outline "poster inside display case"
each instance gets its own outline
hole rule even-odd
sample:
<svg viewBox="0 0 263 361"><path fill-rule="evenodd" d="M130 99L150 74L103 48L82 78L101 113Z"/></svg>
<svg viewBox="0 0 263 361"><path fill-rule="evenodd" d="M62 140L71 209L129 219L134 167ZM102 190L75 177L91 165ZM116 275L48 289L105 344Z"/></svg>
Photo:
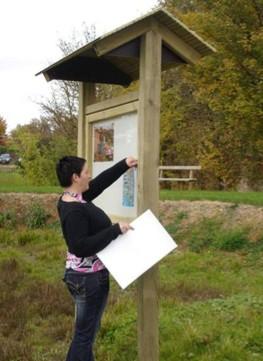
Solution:
<svg viewBox="0 0 263 361"><path fill-rule="evenodd" d="M137 126L138 112L132 112L116 116L106 120L98 121L93 123L92 137L93 141L92 148L92 176L93 178L105 170L109 168L124 158L130 156L138 158L137 149L138 140L137 139ZM132 218L137 216L137 168L132 167L126 171L123 175L93 201L94 204L102 208L105 212L111 216L119 218Z"/></svg>

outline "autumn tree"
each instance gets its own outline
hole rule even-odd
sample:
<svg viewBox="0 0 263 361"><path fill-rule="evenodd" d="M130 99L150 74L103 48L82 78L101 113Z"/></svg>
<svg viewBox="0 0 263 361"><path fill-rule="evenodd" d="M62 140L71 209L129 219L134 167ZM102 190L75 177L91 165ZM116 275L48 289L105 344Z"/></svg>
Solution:
<svg viewBox="0 0 263 361"><path fill-rule="evenodd" d="M167 75L171 85L163 95L165 105L162 122L182 135L181 140L176 144L177 159L184 158L183 143L189 151L189 155L195 153L194 157L210 174L214 174L228 189L236 187L241 180L245 180L255 190L262 180L263 168L263 101L262 97L263 89L263 11L262 2L257 0L219 1L212 1L196 0L190 1L168 0L164 2L170 11L209 42L216 47L217 53L211 56L203 58L197 65L178 68L175 72ZM167 130L168 138L163 135L163 147L167 139L177 135ZM192 134L190 143L181 131L185 128L187 134ZM169 119L173 119L176 124L170 124ZM170 144L174 144L174 139L169 139Z"/></svg>

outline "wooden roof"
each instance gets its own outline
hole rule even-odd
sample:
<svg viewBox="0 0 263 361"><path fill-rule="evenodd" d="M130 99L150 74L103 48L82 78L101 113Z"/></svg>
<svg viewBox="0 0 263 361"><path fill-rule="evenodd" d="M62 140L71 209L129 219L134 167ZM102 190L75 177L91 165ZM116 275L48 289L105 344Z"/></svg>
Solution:
<svg viewBox="0 0 263 361"><path fill-rule="evenodd" d="M140 39L142 35L151 30L157 31L161 34L162 40L162 70L177 66L183 63L195 63L202 57L213 53L216 50L180 21L162 8L157 9L105 35L98 38L51 65L35 75L43 74L48 81L55 79L79 81L95 83L101 83L118 84L127 86L134 80L139 79L139 71Z"/></svg>

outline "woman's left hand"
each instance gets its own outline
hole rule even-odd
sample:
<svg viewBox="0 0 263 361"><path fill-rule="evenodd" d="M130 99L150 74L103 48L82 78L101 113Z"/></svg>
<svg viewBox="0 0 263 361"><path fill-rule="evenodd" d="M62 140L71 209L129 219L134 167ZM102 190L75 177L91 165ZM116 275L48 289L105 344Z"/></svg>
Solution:
<svg viewBox="0 0 263 361"><path fill-rule="evenodd" d="M138 162L137 159L133 158L135 157L130 156L126 158L126 164L130 167L137 167Z"/></svg>

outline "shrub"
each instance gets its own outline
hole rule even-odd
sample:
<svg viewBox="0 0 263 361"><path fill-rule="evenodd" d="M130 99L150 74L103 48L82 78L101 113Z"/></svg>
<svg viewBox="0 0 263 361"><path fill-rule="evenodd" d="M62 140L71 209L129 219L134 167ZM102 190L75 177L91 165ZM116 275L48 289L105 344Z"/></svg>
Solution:
<svg viewBox="0 0 263 361"><path fill-rule="evenodd" d="M10 228L14 228L16 224L16 214L14 210L8 210L10 211L1 212L0 215L0 227Z"/></svg>
<svg viewBox="0 0 263 361"><path fill-rule="evenodd" d="M31 229L35 228L39 228L45 226L48 218L49 216L43 207L38 203L33 203L29 209L26 215L26 220L25 220L27 227Z"/></svg>
<svg viewBox="0 0 263 361"><path fill-rule="evenodd" d="M217 235L220 230L221 223L219 220L213 219L204 219L199 223L195 225L192 226L189 231L190 232L188 244L191 251L198 252L207 247L211 246L216 238L216 233Z"/></svg>
<svg viewBox="0 0 263 361"><path fill-rule="evenodd" d="M218 233L216 239L214 243L215 248L227 251L232 251L239 250L243 248L247 245L249 241L247 236L243 230L237 229L232 230L222 231Z"/></svg>
<svg viewBox="0 0 263 361"><path fill-rule="evenodd" d="M248 237L245 230L241 229L222 229L222 222L218 219L205 219L197 225L196 225L190 230L189 241L189 249L195 252L199 252L205 248L212 248L231 252L233 251L242 249L247 246L249 242Z"/></svg>

